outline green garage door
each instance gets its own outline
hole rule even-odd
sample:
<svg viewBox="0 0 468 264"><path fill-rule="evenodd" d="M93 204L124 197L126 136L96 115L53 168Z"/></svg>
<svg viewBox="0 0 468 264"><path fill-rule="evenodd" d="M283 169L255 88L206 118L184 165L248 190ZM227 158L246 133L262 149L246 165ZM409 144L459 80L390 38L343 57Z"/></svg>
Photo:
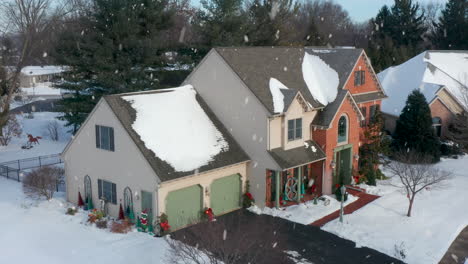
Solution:
<svg viewBox="0 0 468 264"><path fill-rule="evenodd" d="M211 207L215 215L217 215L232 211L241 207L241 180L240 175L236 174L215 180L211 185Z"/></svg>
<svg viewBox="0 0 468 264"><path fill-rule="evenodd" d="M202 210L202 188L198 185L193 186L170 192L166 199L166 213L168 216L168 220L172 230L180 228L198 221Z"/></svg>

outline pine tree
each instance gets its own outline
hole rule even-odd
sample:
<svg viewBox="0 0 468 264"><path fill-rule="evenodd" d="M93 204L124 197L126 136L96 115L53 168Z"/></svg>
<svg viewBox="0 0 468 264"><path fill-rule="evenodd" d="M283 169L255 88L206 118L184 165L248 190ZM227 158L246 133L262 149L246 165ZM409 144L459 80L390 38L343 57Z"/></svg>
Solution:
<svg viewBox="0 0 468 264"><path fill-rule="evenodd" d="M464 50L468 49L468 0L449 0L446 4L444 10L442 10L438 23L434 23L434 31L432 37L435 46L439 49L455 49Z"/></svg>
<svg viewBox="0 0 468 264"><path fill-rule="evenodd" d="M391 8L391 15L390 17L392 26L390 29L391 34L394 41L396 45L400 46L402 45L410 47L420 47L423 41L422 36L427 30L425 23L425 19L424 12L416 1L414 4L412 0L395 0L394 4Z"/></svg>
<svg viewBox="0 0 468 264"><path fill-rule="evenodd" d="M440 143L435 134L432 125L431 111L424 95L419 90L414 90L408 97L406 103L398 120L397 121L393 144L394 150L408 152L413 151L424 156L431 156L434 161L438 161L440 157Z"/></svg>
<svg viewBox="0 0 468 264"><path fill-rule="evenodd" d="M58 87L71 91L71 96L65 98L61 103L64 114L61 118L66 120L68 126L72 126L72 131L75 132L102 95L159 88L157 69L164 65L160 51L163 43L159 37L161 31L167 28L170 24L172 12L168 6L167 0L156 1L150 0L92 0L92 11L71 21L71 26L66 28L61 32L54 56L59 64L70 66L70 71L64 75L64 81L58 84Z"/></svg>
<svg viewBox="0 0 468 264"><path fill-rule="evenodd" d="M202 41L207 47L220 46L235 46L244 45L245 41L244 38L247 32L247 16L243 8L244 0L202 0L201 3L203 7L197 14L194 26L197 33L201 35Z"/></svg>

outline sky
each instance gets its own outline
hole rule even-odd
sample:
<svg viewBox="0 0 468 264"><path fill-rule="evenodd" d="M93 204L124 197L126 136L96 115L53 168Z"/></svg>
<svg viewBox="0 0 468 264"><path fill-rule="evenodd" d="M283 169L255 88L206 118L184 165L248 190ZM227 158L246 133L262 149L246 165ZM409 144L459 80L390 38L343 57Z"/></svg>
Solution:
<svg viewBox="0 0 468 264"><path fill-rule="evenodd" d="M349 14L352 19L358 22L362 22L367 20L373 17L377 14L379 9L384 5L391 6L395 0L333 0L343 6L343 7ZM448 0L418 0L421 4L425 4L431 2L444 3Z"/></svg>

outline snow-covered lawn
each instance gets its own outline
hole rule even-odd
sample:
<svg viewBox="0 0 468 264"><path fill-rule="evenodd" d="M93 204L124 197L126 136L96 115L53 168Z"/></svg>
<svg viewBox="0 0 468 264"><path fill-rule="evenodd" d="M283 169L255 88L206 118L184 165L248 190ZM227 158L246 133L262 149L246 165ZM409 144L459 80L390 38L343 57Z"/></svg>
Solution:
<svg viewBox="0 0 468 264"><path fill-rule="evenodd" d="M48 201L37 202L23 196L21 185L19 183L0 177L0 227L0 263L11 263L24 264L37 263L58 264L107 263L111 264L124 263L168 263L166 255L168 247L163 238L155 238L143 233L133 232L126 234L114 234L86 224L86 213L79 213L73 217L65 214L68 204L59 198Z"/></svg>
<svg viewBox="0 0 468 264"><path fill-rule="evenodd" d="M66 131L69 129L64 127L64 121L57 120L56 117L61 113L43 112L34 113L34 118L30 119L26 118L27 114L17 115L17 118L22 127L23 133L20 137L14 138L8 146L0 146L0 163L3 162L39 156L61 153L72 136ZM55 120L59 125L59 141L52 141L47 132L47 126L49 122L54 122ZM31 134L35 137L40 136L43 138L39 140L40 145L34 145L33 149L25 150L20 147L27 142L27 134Z"/></svg>
<svg viewBox="0 0 468 264"><path fill-rule="evenodd" d="M340 202L335 199L334 195L330 196L326 195L322 196L329 201L329 205L325 205L325 202L319 200L317 205L313 204L313 200L303 203L277 209L275 208L270 208L266 207L261 209L256 206L249 207L249 210L257 214L265 214L281 218L306 225L310 224L340 209ZM357 197L348 194L348 200L344 203L344 207L345 206L357 200Z"/></svg>
<svg viewBox="0 0 468 264"><path fill-rule="evenodd" d="M444 159L436 166L454 172L454 178L449 181L444 189L436 190L426 190L417 195L411 217L406 217L408 202L407 197L396 188L385 184L385 181L379 182L377 188L373 188L372 192L383 196L350 215L346 215L344 225L335 220L325 225L323 229L344 238L354 241L360 246L366 246L377 250L389 255L397 257L409 263L438 263L459 233L468 223L468 212L466 204L468 200L468 155L457 159ZM405 251L406 259L395 253L396 249ZM386 181L398 182L397 178Z"/></svg>

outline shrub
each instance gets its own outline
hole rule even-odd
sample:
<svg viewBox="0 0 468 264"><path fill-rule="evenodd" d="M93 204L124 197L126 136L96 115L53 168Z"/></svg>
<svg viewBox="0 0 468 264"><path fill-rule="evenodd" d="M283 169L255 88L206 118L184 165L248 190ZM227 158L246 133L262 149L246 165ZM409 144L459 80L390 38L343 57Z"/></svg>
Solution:
<svg viewBox="0 0 468 264"><path fill-rule="evenodd" d="M121 221L116 221L112 222L110 229L112 233L120 233L124 234L130 232L132 229L132 223L128 220L130 219L125 219Z"/></svg>
<svg viewBox="0 0 468 264"><path fill-rule="evenodd" d="M23 180L23 189L26 194L33 197L43 197L48 200L52 199L57 187L60 183L64 181L64 172L63 168L56 167L50 166L46 166L33 170L26 174Z"/></svg>
<svg viewBox="0 0 468 264"><path fill-rule="evenodd" d="M0 145L3 146L7 146L10 142L13 137L16 137L21 135L22 131L22 129L20 125L17 120L15 115L12 114L8 116L8 118L7 122L3 128L0 128L2 131L0 138Z"/></svg>
<svg viewBox="0 0 468 264"><path fill-rule="evenodd" d="M53 142L54 141L58 141L59 139L59 132L60 124L55 120L51 121L46 125L46 130L47 134Z"/></svg>
<svg viewBox="0 0 468 264"><path fill-rule="evenodd" d="M337 201L341 201L342 197L341 189L341 185L338 184L334 187L336 187L335 193ZM344 201L347 201L348 197L348 193L346 192L345 191L344 197Z"/></svg>
<svg viewBox="0 0 468 264"><path fill-rule="evenodd" d="M104 218L104 214L101 210L95 209L93 209L88 215L88 222L91 223L95 223L103 219Z"/></svg>
<svg viewBox="0 0 468 264"><path fill-rule="evenodd" d="M368 185L376 186L376 174L375 170L371 169L367 170L366 169L366 173L365 176L367 180L366 183Z"/></svg>
<svg viewBox="0 0 468 264"><path fill-rule="evenodd" d="M78 209L74 207L70 207L72 208L68 208L66 214L69 215L75 215L78 211Z"/></svg>
<svg viewBox="0 0 468 264"><path fill-rule="evenodd" d="M440 151L441 149L441 155L444 156L453 156L460 155L463 153L459 147L455 144L451 142L443 142L442 141Z"/></svg>

